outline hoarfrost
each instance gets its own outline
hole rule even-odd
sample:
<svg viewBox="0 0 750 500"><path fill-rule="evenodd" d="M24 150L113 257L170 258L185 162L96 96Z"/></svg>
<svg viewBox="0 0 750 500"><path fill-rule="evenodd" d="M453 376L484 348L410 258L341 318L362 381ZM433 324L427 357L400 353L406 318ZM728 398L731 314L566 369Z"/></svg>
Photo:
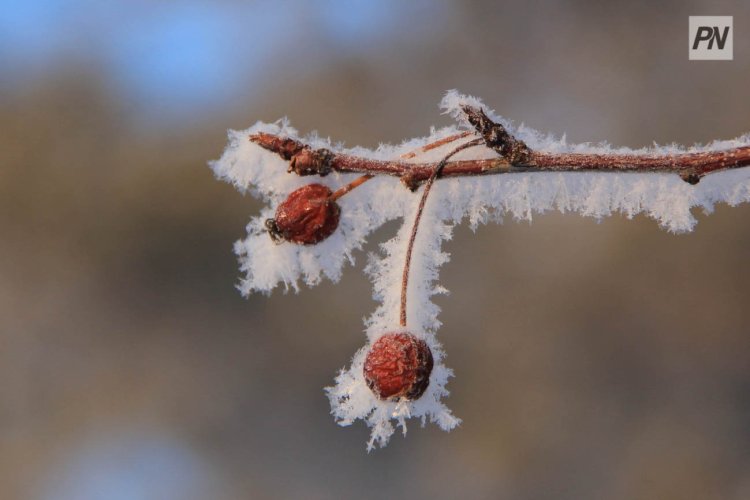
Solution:
<svg viewBox="0 0 750 500"><path fill-rule="evenodd" d="M432 128L430 135L393 146L383 145L374 150L359 148L347 149L315 135L301 138L285 119L272 124L258 123L246 130L229 132L229 143L222 157L210 164L217 177L268 202L268 207L248 222L247 237L234 244L244 275L238 286L244 296L254 292L270 293L278 285L298 292L301 282L313 287L324 278L339 281L344 264L353 262L369 234L388 221L401 218L405 221L395 237L381 245L381 254L371 256L365 270L373 282L375 299L381 304L366 321L368 342L353 358L350 368L339 373L335 386L326 389L332 405L332 413L342 426L363 418L373 431L368 447L386 444L394 430L393 421L405 430L407 417L434 422L447 431L460 423L440 401L448 394L444 386L452 373L443 363L444 354L435 336L439 310L430 297L447 291L437 284L439 267L449 259L440 244L451 237L453 227L465 220L473 227L508 216L518 220L531 221L534 214L550 211L573 212L599 219L619 212L630 218L642 213L656 220L663 228L676 234L691 231L696 223L691 209L699 207L709 214L716 203L737 204L750 201L750 167L714 173L703 178L697 185L690 185L672 173L537 172L441 179L433 186L415 242L408 293L407 331L426 340L433 352L435 366L427 392L418 401L386 402L378 400L365 384L362 369L367 349L384 333L398 331L401 279L408 239L421 191L412 194L395 177L378 176L338 200L342 210L339 227L331 237L313 246L274 244L265 232L264 222L291 191L313 181L337 189L359 175L335 173L313 180L288 173L286 161L248 140L248 135L263 132L302 140L312 146L374 159L415 162L438 161L461 142L470 141L470 137L434 149L407 160L399 159L403 154L468 128L459 109L463 103L486 108L480 100L450 90L440 103L443 110L459 120L459 127ZM488 110L488 115L534 150L557 153L638 154L668 154L726 149L750 145L750 133L732 140L685 148L673 145L638 149L614 148L607 144L568 144L566 140L513 124ZM453 159L495 158L495 152L481 145L459 152Z"/></svg>

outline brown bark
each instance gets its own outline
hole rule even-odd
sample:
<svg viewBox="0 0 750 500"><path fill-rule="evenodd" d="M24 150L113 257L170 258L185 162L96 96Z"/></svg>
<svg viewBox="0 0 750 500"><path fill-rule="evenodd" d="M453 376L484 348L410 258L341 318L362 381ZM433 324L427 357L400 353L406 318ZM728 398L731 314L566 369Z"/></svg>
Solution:
<svg viewBox="0 0 750 500"><path fill-rule="evenodd" d="M522 149L516 140L509 157L479 160L463 160L446 162L440 177L451 177L546 171L557 172L591 171L596 172L659 172L676 173L687 182L695 184L704 176L717 171L750 166L750 145L719 151L672 154L655 154L645 155L623 154L550 153ZM405 178L407 185L413 188L429 179L439 162L412 163L400 160L388 161L371 159L339 153L334 153L326 149L314 150L301 142L264 133L250 135L250 140L290 161L290 169L301 175L325 175L331 171L377 175L388 175ZM492 148L501 152L504 148L500 146ZM510 158L521 158L523 161L514 161Z"/></svg>

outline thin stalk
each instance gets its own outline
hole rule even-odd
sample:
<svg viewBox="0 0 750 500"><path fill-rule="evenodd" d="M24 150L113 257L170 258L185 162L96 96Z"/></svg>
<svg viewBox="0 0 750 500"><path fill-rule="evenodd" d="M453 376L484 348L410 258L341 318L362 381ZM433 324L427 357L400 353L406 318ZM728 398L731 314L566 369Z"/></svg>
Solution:
<svg viewBox="0 0 750 500"><path fill-rule="evenodd" d="M335 201L362 184L373 177L373 175L365 174L346 185L333 192L329 198L331 201Z"/></svg>
<svg viewBox="0 0 750 500"><path fill-rule="evenodd" d="M465 131L444 138L428 144L421 147L414 151L409 152L400 156L404 159L409 159L413 158L418 155L452 142L466 137L475 133L471 131Z"/></svg>
<svg viewBox="0 0 750 500"><path fill-rule="evenodd" d="M437 165L428 179L425 184L423 192L418 206L408 244L402 278L400 309L400 325L405 328L407 324L407 295L409 278L413 249L417 233L428 195L434 182L441 172L447 163L448 159L464 149L483 144L483 139L476 139L460 145L447 154Z"/></svg>

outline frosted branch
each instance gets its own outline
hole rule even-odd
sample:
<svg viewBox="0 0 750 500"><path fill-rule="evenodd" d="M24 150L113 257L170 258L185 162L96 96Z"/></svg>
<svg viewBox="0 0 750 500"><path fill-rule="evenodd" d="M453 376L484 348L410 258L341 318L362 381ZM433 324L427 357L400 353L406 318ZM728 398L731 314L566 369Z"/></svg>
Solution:
<svg viewBox="0 0 750 500"><path fill-rule="evenodd" d="M518 145L523 143L510 137L516 148L510 147L509 156L490 159L464 160L448 162L443 169L442 177L454 177L531 172L623 172L676 173L689 184L696 184L705 176L714 172L750 166L750 146L738 147L720 151L709 151L673 154L628 154L552 153L526 150ZM371 175L390 175L408 179L407 185L412 186L427 181L439 162L414 163L379 160L332 152L326 149L313 149L299 141L289 138L281 138L267 133L258 133L248 137L251 141L286 158L290 150L299 151L290 157L290 169L301 175L327 175L331 170L343 173L361 173ZM520 159L525 161L513 162Z"/></svg>
<svg viewBox="0 0 750 500"><path fill-rule="evenodd" d="M238 287L244 295L254 292L269 293L278 286L297 291L301 282L313 287L323 279L339 281L344 265L352 263L370 235L389 221L403 220L400 230L370 255L365 271L373 281L373 296L380 304L365 321L367 342L327 390L334 418L343 426L362 418L373 430L367 448L385 445L397 425L405 431L407 418L430 421L449 431L460 422L443 403L452 371L444 364L445 355L434 333L440 328L439 308L431 299L448 291L438 283L439 268L451 257L441 247L458 224L467 221L471 228L508 217L530 221L533 214L555 210L600 218L618 213L630 218L642 213L656 220L664 228L675 233L691 231L695 224L694 207L709 213L718 202L733 205L750 201L750 167L750 146L750 135L688 148L671 145L640 149L614 148L608 145L574 144L506 121L484 106L479 99L449 91L440 106L460 122L460 126L431 130L429 135L394 146L382 145L374 150L359 148L346 149L314 135L301 138L285 119L271 124L258 122L247 130L229 132L229 144L220 160L210 163L217 177L263 199L268 205L247 224L247 236L235 244L243 275ZM405 332L426 343L435 361L426 392L415 399L383 400L374 394L362 373L367 352L387 332ZM273 242L265 221L279 222L279 211L300 193L316 193L289 219L312 231L330 229L319 237ZM334 217L328 220L322 207L331 207ZM314 226L320 216L326 225Z"/></svg>

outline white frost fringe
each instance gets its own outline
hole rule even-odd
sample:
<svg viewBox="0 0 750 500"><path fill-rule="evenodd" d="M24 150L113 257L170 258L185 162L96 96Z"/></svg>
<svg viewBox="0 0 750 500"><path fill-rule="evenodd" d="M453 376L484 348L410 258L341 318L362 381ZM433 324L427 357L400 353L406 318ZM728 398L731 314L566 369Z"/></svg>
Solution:
<svg viewBox="0 0 750 500"><path fill-rule="evenodd" d="M314 181L336 189L359 175L334 173L312 179L289 174L284 160L248 140L248 135L261 131L302 140L312 146L380 160L393 160L410 151L460 131L456 126L432 130L429 136L408 141L396 146L382 145L374 151L362 148L347 149L313 135L302 139L285 119L272 124L258 123L244 131L229 131L229 143L222 157L210 164L217 177L268 202L269 206L249 221L246 238L234 244L244 275L238 286L244 296L254 292L270 293L278 284L298 292L300 280L312 287L324 277L338 282L345 262L354 263L354 252L361 249L368 235L388 221L404 217L404 224L395 237L382 245L382 256L371 255L366 270L374 283L374 297L381 304L366 322L369 343L354 355L351 367L337 376L335 386L326 389L332 404L332 413L342 426L361 418L373 429L368 448L386 444L393 431L392 419L405 430L405 418L416 417L432 421L447 431L460 423L441 402L451 372L442 362L444 355L434 333L440 325L437 308L430 296L447 291L436 284L438 269L450 256L441 250L441 242L451 237L452 227L467 218L471 227L510 215L516 220L532 220L532 214L556 210L600 218L620 212L630 218L643 212L672 233L690 232L697 222L690 210L697 206L710 213L716 203L737 204L750 201L750 167L709 174L695 186L682 181L677 174L568 172L564 173L539 172L442 179L434 185L424 213L415 244L408 295L408 331L426 340L433 352L436 362L427 392L418 400L406 403L381 402L365 385L361 368L368 348L383 333L397 331L402 271L408 238L421 192L411 194L395 177L377 176L339 200L342 211L338 229L331 237L314 246L273 243L266 233L263 221L273 216L279 203L294 189ZM483 107L491 118L507 127L510 133L524 141L534 150L558 153L569 152L607 154L667 154L727 149L750 145L750 133L736 139L687 148L674 145L639 149L613 148L607 144L567 144L564 138L545 135L522 125L517 127L487 109L479 99L449 91L441 101L441 108L461 121L460 105L467 104ZM412 158L410 162L437 161L461 142L453 142ZM474 147L457 154L454 159L492 158L498 155L486 147ZM467 123L460 123L461 129L472 129Z"/></svg>

